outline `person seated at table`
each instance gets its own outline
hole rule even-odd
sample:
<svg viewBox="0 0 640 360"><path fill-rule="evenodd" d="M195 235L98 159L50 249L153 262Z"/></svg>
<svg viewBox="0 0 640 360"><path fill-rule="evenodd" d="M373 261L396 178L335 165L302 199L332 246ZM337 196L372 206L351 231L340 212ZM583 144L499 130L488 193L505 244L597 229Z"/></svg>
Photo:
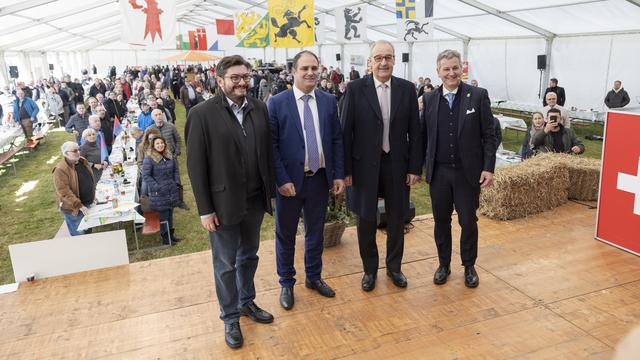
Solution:
<svg viewBox="0 0 640 360"><path fill-rule="evenodd" d="M565 128L562 119L560 109L553 108L548 111L547 115L546 124L543 129L537 131L533 137L534 151L547 152L567 153L574 154L582 154L585 150L584 146L577 137L573 129Z"/></svg>
<svg viewBox="0 0 640 360"><path fill-rule="evenodd" d="M61 145L61 152L63 157L53 170L53 180L57 202L60 210L62 213L70 234L73 236L89 233L91 231L78 231L77 228L84 216L88 214L88 207L94 202L95 192L95 182L93 173L86 159L81 156L79 146L76 142L68 141Z"/></svg>
<svg viewBox="0 0 640 360"><path fill-rule="evenodd" d="M530 128L526 132L520 152L522 159L528 158L534 155L533 147L533 137L537 131L543 129L545 125L545 121L544 116L541 112L534 112L532 115L532 124Z"/></svg>
<svg viewBox="0 0 640 360"><path fill-rule="evenodd" d="M138 126L141 130L145 131L147 127L151 126L154 122L151 116L151 107L150 102L146 101L144 101L141 105L141 112L138 116Z"/></svg>
<svg viewBox="0 0 640 360"><path fill-rule="evenodd" d="M143 180L148 186L149 206L150 210L159 212L160 216L160 222L168 221L168 225L163 228L161 224L161 234L162 240L165 245L169 244L169 235L174 244L179 241L175 234L175 230L173 227L173 208L180 205L179 193L178 186L180 186L180 177L177 164L171 153L168 149L164 138L160 136L154 138L152 147L147 152L143 162L142 174Z"/></svg>
<svg viewBox="0 0 640 360"><path fill-rule="evenodd" d="M88 122L89 114L85 110L85 104L80 102L76 104L76 114L70 117L69 121L65 124L65 130L70 133L73 133L76 138L77 143L80 144L82 138L81 137L82 133L85 129L89 127L89 120Z"/></svg>
<svg viewBox="0 0 640 360"><path fill-rule="evenodd" d="M90 167L91 167L94 177L94 181L97 183L101 176L103 170L108 164L107 160L102 161L100 144L97 143L97 132L92 128L88 128L83 131L82 135L83 143L80 147L80 155L87 160Z"/></svg>

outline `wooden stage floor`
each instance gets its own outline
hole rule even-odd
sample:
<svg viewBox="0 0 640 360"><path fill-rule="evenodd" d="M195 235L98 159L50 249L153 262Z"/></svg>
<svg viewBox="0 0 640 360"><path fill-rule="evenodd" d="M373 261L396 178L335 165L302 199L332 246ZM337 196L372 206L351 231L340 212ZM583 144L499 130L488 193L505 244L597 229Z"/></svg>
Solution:
<svg viewBox="0 0 640 360"><path fill-rule="evenodd" d="M477 266L481 285L476 289L465 289L456 242L452 274L446 286L434 286L432 276L437 266L436 250L433 239L433 221L428 217L415 223L415 228L406 238L403 270L409 281L408 289L397 289L386 276L382 261L376 289L369 294L359 290L362 273L354 229L348 229L341 245L324 252L324 277L337 293L335 298L327 299L305 288L301 252L295 261L301 277L295 289L296 305L292 311L284 311L278 304L279 288L275 272L274 241L261 243L259 268L256 277L257 303L274 314L275 322L269 325L253 323L245 317L241 321L245 342L243 349L231 350L224 343L223 328L214 292L210 251L54 278L21 285L17 292L0 296L0 359L104 358L108 359L291 358L333 359L338 358L501 359L609 359L620 338L640 321L640 258L594 240L595 209L581 204L569 203L563 207L531 218L505 222L480 218L480 246ZM384 235L379 233L379 245L384 259ZM454 225L454 239L460 233Z"/></svg>

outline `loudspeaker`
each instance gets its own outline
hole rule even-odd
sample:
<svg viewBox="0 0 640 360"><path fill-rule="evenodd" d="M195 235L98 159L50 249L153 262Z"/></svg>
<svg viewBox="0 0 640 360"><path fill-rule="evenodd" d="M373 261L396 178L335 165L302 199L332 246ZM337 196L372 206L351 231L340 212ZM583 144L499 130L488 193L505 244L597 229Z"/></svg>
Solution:
<svg viewBox="0 0 640 360"><path fill-rule="evenodd" d="M18 67L16 66L9 66L9 73L11 78L19 78Z"/></svg>
<svg viewBox="0 0 640 360"><path fill-rule="evenodd" d="M409 61L409 53L402 53L402 62L404 63L408 63Z"/></svg>
<svg viewBox="0 0 640 360"><path fill-rule="evenodd" d="M537 68L538 70L542 70L546 69L546 55L538 55L537 58Z"/></svg>
<svg viewBox="0 0 640 360"><path fill-rule="evenodd" d="M385 204L384 199L380 199L378 202L378 208L376 217L377 223L377 228L382 228L386 227L387 223ZM415 217L416 213L415 207L414 203L410 201L409 206L409 210L406 215L404 220L405 224L410 222Z"/></svg>
<svg viewBox="0 0 640 360"><path fill-rule="evenodd" d="M340 53L336 53L336 61L341 61L341 57Z"/></svg>
<svg viewBox="0 0 640 360"><path fill-rule="evenodd" d="M54 64L49 64L49 70L52 71L54 70Z"/></svg>

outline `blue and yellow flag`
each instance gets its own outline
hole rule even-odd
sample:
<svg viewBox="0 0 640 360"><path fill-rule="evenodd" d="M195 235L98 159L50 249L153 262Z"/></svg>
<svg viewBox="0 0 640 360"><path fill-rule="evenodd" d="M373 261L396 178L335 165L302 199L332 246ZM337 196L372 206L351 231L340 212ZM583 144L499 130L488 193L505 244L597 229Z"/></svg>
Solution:
<svg viewBox="0 0 640 360"><path fill-rule="evenodd" d="M270 18L269 22L270 28L270 44L273 47L286 48L298 48L312 46L315 44L314 29L314 11L313 0L269 0L268 6Z"/></svg>
<svg viewBox="0 0 640 360"><path fill-rule="evenodd" d="M416 16L416 0L396 0L396 19L414 19Z"/></svg>
<svg viewBox="0 0 640 360"><path fill-rule="evenodd" d="M269 46L269 15L268 13L262 16L252 10L248 11L244 11L236 14L235 21L235 31L236 37L240 40L236 47L261 48Z"/></svg>

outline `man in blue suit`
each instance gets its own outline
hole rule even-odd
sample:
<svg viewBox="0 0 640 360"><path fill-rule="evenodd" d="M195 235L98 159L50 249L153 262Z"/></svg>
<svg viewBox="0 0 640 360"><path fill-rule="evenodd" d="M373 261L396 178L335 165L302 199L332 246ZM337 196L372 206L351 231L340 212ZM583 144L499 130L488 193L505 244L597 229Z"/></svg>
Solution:
<svg viewBox="0 0 640 360"><path fill-rule="evenodd" d="M295 283L294 253L296 232L301 211L303 211L305 228L305 269L306 277L305 286L318 292L325 297L335 297L335 291L322 280L323 231L329 190L333 189L335 195L344 192L343 148L341 127L337 114L337 106L335 96L315 90L318 76L319 60L315 54L309 51L302 51L293 58L294 87L278 94L271 99L268 105L274 152L274 162L278 192L276 196L276 258L281 287L280 303L284 309L289 310L294 306L293 287Z"/></svg>

